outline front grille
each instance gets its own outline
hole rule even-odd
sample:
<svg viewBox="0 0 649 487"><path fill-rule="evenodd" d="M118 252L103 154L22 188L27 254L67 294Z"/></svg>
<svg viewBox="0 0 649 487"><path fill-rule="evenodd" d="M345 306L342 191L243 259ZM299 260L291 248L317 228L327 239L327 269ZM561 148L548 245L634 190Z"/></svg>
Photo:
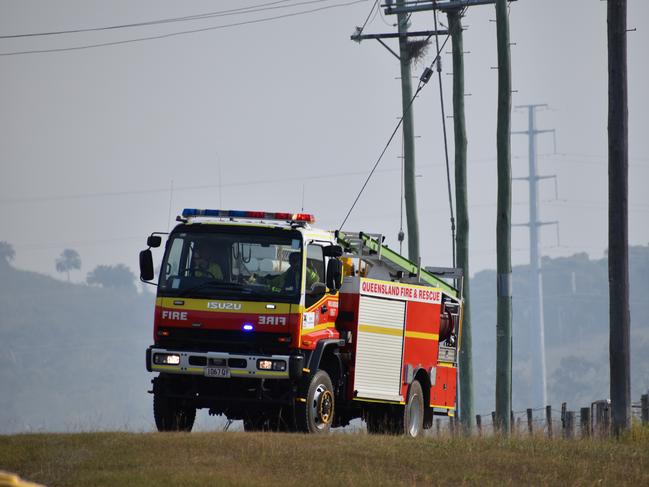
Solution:
<svg viewBox="0 0 649 487"><path fill-rule="evenodd" d="M289 354L289 345L290 335L278 333L246 332L241 331L192 329L164 327L159 329L156 345L162 348L202 351L214 351L247 354ZM162 331L166 332L168 336L160 336ZM279 342L280 337L288 342Z"/></svg>

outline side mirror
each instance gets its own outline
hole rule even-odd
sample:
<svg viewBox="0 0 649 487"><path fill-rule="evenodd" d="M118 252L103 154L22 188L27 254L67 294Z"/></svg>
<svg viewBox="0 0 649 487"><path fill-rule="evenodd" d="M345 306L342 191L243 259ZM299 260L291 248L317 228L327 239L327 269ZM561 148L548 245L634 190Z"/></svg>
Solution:
<svg viewBox="0 0 649 487"><path fill-rule="evenodd" d="M331 258L328 263L326 274L326 284L333 294L340 289L342 282L342 274L343 266L341 261L335 258Z"/></svg>
<svg viewBox="0 0 649 487"><path fill-rule="evenodd" d="M150 235L147 239L147 246L151 248L155 248L160 247L162 239L161 236L157 235Z"/></svg>
<svg viewBox="0 0 649 487"><path fill-rule="evenodd" d="M323 252L324 256L337 258L342 256L343 254L343 250L341 246L339 245L330 245L328 246L323 248Z"/></svg>
<svg viewBox="0 0 649 487"><path fill-rule="evenodd" d="M154 271L152 255L150 248L140 252L139 256L140 274L140 279L143 281L150 281L154 279Z"/></svg>

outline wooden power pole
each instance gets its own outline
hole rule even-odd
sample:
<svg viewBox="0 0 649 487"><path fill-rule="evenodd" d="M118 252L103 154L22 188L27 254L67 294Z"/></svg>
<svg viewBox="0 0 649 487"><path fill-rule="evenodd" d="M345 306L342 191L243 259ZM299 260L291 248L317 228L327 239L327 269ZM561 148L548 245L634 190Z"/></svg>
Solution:
<svg viewBox="0 0 649 487"><path fill-rule="evenodd" d="M509 434L511 430L511 413L512 335L511 249L511 153L510 140L511 118L511 84L509 27L507 5L507 0L496 0L497 47L498 57L497 161L498 183L497 208L497 316L496 335L497 356L496 371L496 420L502 434Z"/></svg>
<svg viewBox="0 0 649 487"><path fill-rule="evenodd" d="M467 432L472 428L475 411L474 405L472 356L472 343L470 301L469 256L469 225L467 187L467 139L465 121L464 98L464 76L463 39L461 17L461 10L448 10L449 31L451 35L453 67L453 110L455 161L455 193L457 217L457 234L456 238L457 266L463 270L463 296L465 303L463 312L462 329L462 341L459 359L460 387L460 421Z"/></svg>
<svg viewBox="0 0 649 487"><path fill-rule="evenodd" d="M399 50L402 93L403 119L404 173L404 194L405 198L408 242L408 259L415 263L419 262L419 238L416 191L414 129L413 111L411 104L412 95L411 64L407 35L409 20L409 16L405 14L398 14ZM397 0L397 4L402 6L405 0Z"/></svg>
<svg viewBox="0 0 649 487"><path fill-rule="evenodd" d="M609 312L610 328L609 349L610 371L610 389L613 431L616 435L630 427L631 406L630 395L630 356L629 351L630 329L628 255L628 124L626 23L627 7L627 0L608 0L608 72L609 78L608 135L609 207L609 249L608 256L609 278Z"/></svg>

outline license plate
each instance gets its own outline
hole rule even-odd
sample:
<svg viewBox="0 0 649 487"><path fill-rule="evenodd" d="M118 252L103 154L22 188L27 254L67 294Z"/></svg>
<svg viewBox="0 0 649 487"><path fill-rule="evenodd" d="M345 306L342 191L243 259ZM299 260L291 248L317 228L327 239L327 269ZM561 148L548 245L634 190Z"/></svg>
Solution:
<svg viewBox="0 0 649 487"><path fill-rule="evenodd" d="M204 375L207 377L226 378L230 378L230 371L229 367L207 367L205 370Z"/></svg>

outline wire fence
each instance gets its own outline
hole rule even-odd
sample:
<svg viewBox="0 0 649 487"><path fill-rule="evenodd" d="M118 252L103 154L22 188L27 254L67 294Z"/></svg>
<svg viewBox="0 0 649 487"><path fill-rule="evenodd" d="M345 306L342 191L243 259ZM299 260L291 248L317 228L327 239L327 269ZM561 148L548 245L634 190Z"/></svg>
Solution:
<svg viewBox="0 0 649 487"><path fill-rule="evenodd" d="M582 407L577 410L569 410L566 402L562 403L561 408L557 409L549 405L545 407L533 408L511 412L510 423L512 436L541 436L551 438L601 438L610 436L612 429L612 413L610 400L605 399L592 402L589 406ZM475 426L472 430L473 434L479 436L495 435L500 432L496 413L493 411L489 413L475 415ZM633 424L649 425L649 392L641 396L640 401L631 403L631 419ZM442 436L455 435L463 430L457 418L452 417L447 420L436 419L430 434Z"/></svg>

